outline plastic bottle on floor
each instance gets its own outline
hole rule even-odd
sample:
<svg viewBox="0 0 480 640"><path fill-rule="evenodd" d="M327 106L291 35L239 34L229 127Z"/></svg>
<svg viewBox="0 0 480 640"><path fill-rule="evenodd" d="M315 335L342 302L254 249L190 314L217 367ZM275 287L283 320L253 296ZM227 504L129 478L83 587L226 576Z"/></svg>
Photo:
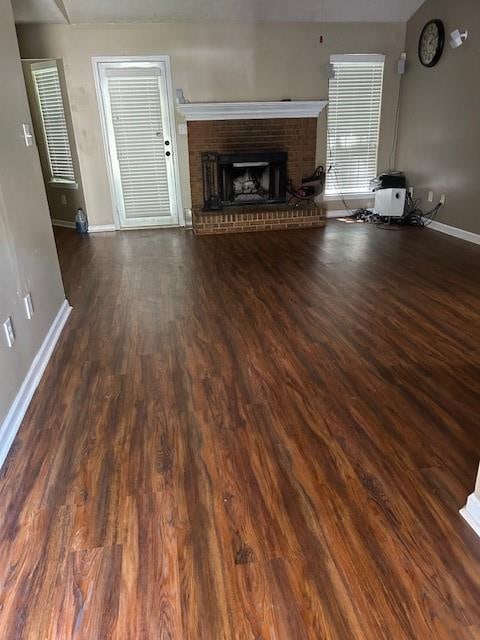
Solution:
<svg viewBox="0 0 480 640"><path fill-rule="evenodd" d="M80 234L88 234L88 220L86 215L82 208L79 208L76 213L75 218L75 225L76 231Z"/></svg>

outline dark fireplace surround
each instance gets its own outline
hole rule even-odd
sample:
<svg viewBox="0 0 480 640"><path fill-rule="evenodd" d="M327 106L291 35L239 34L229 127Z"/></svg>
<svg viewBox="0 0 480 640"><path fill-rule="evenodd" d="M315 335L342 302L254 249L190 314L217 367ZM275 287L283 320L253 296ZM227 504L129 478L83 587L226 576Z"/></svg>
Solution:
<svg viewBox="0 0 480 640"><path fill-rule="evenodd" d="M287 152L278 151L262 152L245 152L222 154L212 151L202 153L202 167L204 194L204 211L214 211L229 207L269 205L285 203L287 192Z"/></svg>

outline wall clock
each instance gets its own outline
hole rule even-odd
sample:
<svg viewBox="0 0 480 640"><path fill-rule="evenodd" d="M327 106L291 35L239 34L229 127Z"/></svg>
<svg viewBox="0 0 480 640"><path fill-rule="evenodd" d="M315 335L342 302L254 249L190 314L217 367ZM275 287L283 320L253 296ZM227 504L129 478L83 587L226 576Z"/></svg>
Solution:
<svg viewBox="0 0 480 640"><path fill-rule="evenodd" d="M426 67L433 67L438 63L442 55L445 41L445 29L442 21L438 19L435 19L428 22L424 27L420 36L418 53L421 63Z"/></svg>

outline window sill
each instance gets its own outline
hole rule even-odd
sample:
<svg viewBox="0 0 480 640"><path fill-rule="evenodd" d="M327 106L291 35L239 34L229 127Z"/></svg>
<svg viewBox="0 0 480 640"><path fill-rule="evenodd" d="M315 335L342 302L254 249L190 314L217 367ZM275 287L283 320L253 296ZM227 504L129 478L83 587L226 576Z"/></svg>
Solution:
<svg viewBox="0 0 480 640"><path fill-rule="evenodd" d="M324 201L341 201L342 197L346 200L369 200L374 199L374 192L368 192L366 193L342 194L338 193L333 195L324 195L323 198Z"/></svg>
<svg viewBox="0 0 480 640"><path fill-rule="evenodd" d="M57 179L53 179L48 182L48 185L55 188L74 189L78 189L78 183L77 183L73 181Z"/></svg>

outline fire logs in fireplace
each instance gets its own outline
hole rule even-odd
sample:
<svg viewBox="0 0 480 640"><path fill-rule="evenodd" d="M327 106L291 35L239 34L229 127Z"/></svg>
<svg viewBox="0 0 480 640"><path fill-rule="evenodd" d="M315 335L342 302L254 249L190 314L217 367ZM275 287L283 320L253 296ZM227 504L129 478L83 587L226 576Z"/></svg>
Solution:
<svg viewBox="0 0 480 640"><path fill-rule="evenodd" d="M223 207L282 203L286 201L287 166L287 152L239 153L220 155L214 152L204 152L202 156L202 161L204 192L204 210L215 210Z"/></svg>

